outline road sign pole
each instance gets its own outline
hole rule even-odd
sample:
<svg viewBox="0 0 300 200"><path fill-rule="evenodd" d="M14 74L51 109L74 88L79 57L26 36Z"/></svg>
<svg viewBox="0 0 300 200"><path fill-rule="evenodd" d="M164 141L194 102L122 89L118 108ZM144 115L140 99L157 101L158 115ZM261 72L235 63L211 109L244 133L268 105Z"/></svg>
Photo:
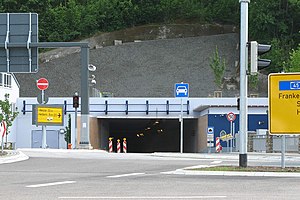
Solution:
<svg viewBox="0 0 300 200"><path fill-rule="evenodd" d="M239 120L240 126L240 138L239 161L239 166L242 167L247 167L247 112L247 64L248 60L247 56L248 50L247 52L248 32L248 5L250 2L250 0L240 0L241 9L240 24L240 114L240 122Z"/></svg>
<svg viewBox="0 0 300 200"><path fill-rule="evenodd" d="M46 126L44 125L42 125L42 148L45 149L47 148L46 139ZM45 104L44 94L44 90L40 90L42 91L42 104Z"/></svg>
<svg viewBox="0 0 300 200"><path fill-rule="evenodd" d="M4 148L4 141L3 143L4 137L2 137L1 147L1 151L3 154Z"/></svg>
<svg viewBox="0 0 300 200"><path fill-rule="evenodd" d="M180 122L180 153L183 153L183 98L181 98L181 107Z"/></svg>
<svg viewBox="0 0 300 200"><path fill-rule="evenodd" d="M78 111L76 107L75 110L75 137L74 135L75 139L75 143L74 147L76 150L77 146L77 119Z"/></svg>
<svg viewBox="0 0 300 200"><path fill-rule="evenodd" d="M230 152L232 152L233 140L233 133L232 129L233 125L233 121L230 121L230 133L232 137L230 141Z"/></svg>
<svg viewBox="0 0 300 200"><path fill-rule="evenodd" d="M236 147L236 143L235 132L235 123L233 123L232 131L233 133L233 141L234 139L233 143L233 147Z"/></svg>
<svg viewBox="0 0 300 200"><path fill-rule="evenodd" d="M286 144L286 136L284 135L282 135L281 140L281 168L285 168L285 158Z"/></svg>

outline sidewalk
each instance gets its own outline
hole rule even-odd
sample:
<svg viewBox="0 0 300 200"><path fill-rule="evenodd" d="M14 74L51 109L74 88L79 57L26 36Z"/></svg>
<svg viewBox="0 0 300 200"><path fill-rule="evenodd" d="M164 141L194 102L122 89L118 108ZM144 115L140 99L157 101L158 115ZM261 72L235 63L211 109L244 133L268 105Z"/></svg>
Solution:
<svg viewBox="0 0 300 200"><path fill-rule="evenodd" d="M292 177L296 178L300 178L300 173L288 172L250 172L230 171L201 171L191 170L192 168L187 169L185 168L183 169L178 169L174 171L168 172L163 172L163 174L167 174L186 175L193 175L212 176L235 176L254 177L288 177L292 178Z"/></svg>
<svg viewBox="0 0 300 200"><path fill-rule="evenodd" d="M215 176L241 176L248 177L250 176L255 177L259 176L260 177L287 177L300 178L300 173L290 172L252 172L230 171L198 171L192 169L202 168L212 166L216 166L215 164L213 165L205 165L207 166L202 165L189 167L168 172L163 172L163 174L189 175ZM238 163L239 157L239 152L234 152L232 153L182 153L184 154L178 153L153 153L152 156L165 157L183 158L202 159L208 159L215 160L220 159L233 160ZM264 153L248 152L247 155L248 161L257 161L261 160L276 161L281 161L281 153ZM285 153L285 161L300 162L300 154L296 153Z"/></svg>
<svg viewBox="0 0 300 200"><path fill-rule="evenodd" d="M238 152L226 153L228 152L222 153L168 153L156 152L152 154L151 155L159 157L173 157L182 158L203 159L218 159L223 158L221 159L238 160L239 158L239 154ZM265 159L263 160L276 160L281 159L281 153L263 153L253 152L249 152L248 151L247 156L248 161L253 161ZM300 163L300 154L298 153L286 153L285 156L285 160L299 161Z"/></svg>

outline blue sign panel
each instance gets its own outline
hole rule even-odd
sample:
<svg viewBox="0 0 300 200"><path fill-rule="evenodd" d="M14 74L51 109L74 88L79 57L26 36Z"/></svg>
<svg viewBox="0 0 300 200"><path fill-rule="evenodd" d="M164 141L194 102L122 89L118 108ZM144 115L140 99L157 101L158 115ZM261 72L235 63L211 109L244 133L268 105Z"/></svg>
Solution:
<svg viewBox="0 0 300 200"><path fill-rule="evenodd" d="M0 45L5 47L0 49L0 72L26 73L34 73L38 72L38 47L30 47L31 43L38 43L38 13L0 13ZM11 44L17 45L15 47L11 48L8 46ZM20 46L17 44L26 44L26 46Z"/></svg>
<svg viewBox="0 0 300 200"><path fill-rule="evenodd" d="M187 83L176 83L175 86L175 97L189 97L189 84Z"/></svg>
<svg viewBox="0 0 300 200"><path fill-rule="evenodd" d="M279 89L280 91L285 90L300 90L300 80L293 80L291 81L279 81Z"/></svg>

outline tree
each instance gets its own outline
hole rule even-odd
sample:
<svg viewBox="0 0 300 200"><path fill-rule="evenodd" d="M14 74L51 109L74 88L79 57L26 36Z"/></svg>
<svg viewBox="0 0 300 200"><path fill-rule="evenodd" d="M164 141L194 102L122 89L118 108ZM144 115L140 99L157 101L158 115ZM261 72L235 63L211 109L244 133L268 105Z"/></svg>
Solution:
<svg viewBox="0 0 300 200"><path fill-rule="evenodd" d="M211 67L214 73L215 77L215 81L216 85L220 88L222 88L222 84L225 70L226 66L226 63L224 58L223 61L219 55L217 46L216 45L216 49L214 53L213 57L211 57L210 67Z"/></svg>
<svg viewBox="0 0 300 200"><path fill-rule="evenodd" d="M290 58L285 69L285 72L300 72L300 44L299 44L297 49L295 51L294 48L290 54Z"/></svg>
<svg viewBox="0 0 300 200"><path fill-rule="evenodd" d="M70 145L71 141L71 116L69 113L68 118L68 124L65 128L65 136L64 138L67 144L67 148L69 143Z"/></svg>
<svg viewBox="0 0 300 200"><path fill-rule="evenodd" d="M8 129L11 127L14 120L17 117L18 113L19 112L13 112L12 109L12 105L9 101L9 94L5 94L5 100L0 100L0 122L5 121L6 123L7 128L6 135L6 146L7 144L7 136L10 130Z"/></svg>

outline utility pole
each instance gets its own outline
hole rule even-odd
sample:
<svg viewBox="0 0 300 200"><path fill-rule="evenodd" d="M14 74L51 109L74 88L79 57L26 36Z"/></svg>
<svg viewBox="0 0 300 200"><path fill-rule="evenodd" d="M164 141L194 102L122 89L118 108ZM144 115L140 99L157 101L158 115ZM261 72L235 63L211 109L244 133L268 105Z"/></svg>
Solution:
<svg viewBox="0 0 300 200"><path fill-rule="evenodd" d="M239 143L240 141L239 150L239 166L242 167L247 167L247 129L248 113L247 90L247 83L248 55L248 50L247 46L248 40L248 6L250 2L250 0L239 0L240 4L240 10L241 14L240 19L240 110L239 114L240 118L239 125L240 128L239 133Z"/></svg>

